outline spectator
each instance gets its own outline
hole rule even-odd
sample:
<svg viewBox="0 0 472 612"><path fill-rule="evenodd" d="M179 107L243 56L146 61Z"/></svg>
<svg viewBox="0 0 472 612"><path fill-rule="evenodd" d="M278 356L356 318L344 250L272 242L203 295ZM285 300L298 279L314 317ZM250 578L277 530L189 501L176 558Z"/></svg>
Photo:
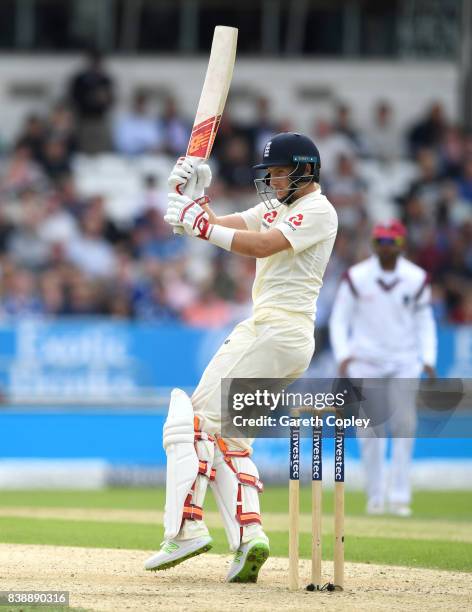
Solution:
<svg viewBox="0 0 472 612"><path fill-rule="evenodd" d="M35 277L29 270L17 268L5 280L5 284L3 299L3 310L6 315L12 317L17 317L34 316L42 314L43 310L42 304L36 289Z"/></svg>
<svg viewBox="0 0 472 612"><path fill-rule="evenodd" d="M0 209L0 258L7 250L8 242L14 231L14 227L6 216L4 210Z"/></svg>
<svg viewBox="0 0 472 612"><path fill-rule="evenodd" d="M357 172L354 161L352 158L341 155L338 159L336 171L327 185L327 191L328 197L337 210L340 227L353 229L358 225L365 216L365 185Z"/></svg>
<svg viewBox="0 0 472 612"><path fill-rule="evenodd" d="M432 278L437 278L447 264L448 250L446 245L441 245L437 237L433 223L424 226L422 232L417 240L418 243L415 250L415 259L416 263L424 268ZM413 228L418 230L418 227Z"/></svg>
<svg viewBox="0 0 472 612"><path fill-rule="evenodd" d="M424 237L426 233L434 227L435 217L428 211L428 207L422 199L417 195L412 194L407 199L404 206L404 220L408 230L409 242L409 246L414 248L414 252L424 244Z"/></svg>
<svg viewBox="0 0 472 612"><path fill-rule="evenodd" d="M114 89L113 80L104 69L101 54L96 51L91 51L88 55L88 64L72 78L69 95L77 116L79 145L80 150L86 153L95 153L110 150L110 137L108 121L108 116L114 101Z"/></svg>
<svg viewBox="0 0 472 612"><path fill-rule="evenodd" d="M165 214L167 206L167 198L164 190L158 187L157 180L154 175L145 175L143 182L143 191L136 205L136 215L141 215L152 208L160 211L161 215Z"/></svg>
<svg viewBox="0 0 472 612"><path fill-rule="evenodd" d="M187 320L194 325L215 313L217 321L226 322L226 308L230 319L247 308L251 259L221 257L200 242L175 239L161 220L166 206L166 189L160 169L171 163L164 155L142 162L124 160L120 165L129 176L107 177L107 167L97 175L99 161L73 157L80 149L71 109L60 102L44 118L36 114L27 118L12 150L6 153L1 169L0 206L0 280L9 279L16 267L35 273L33 295L41 307L33 310L51 317L63 314L106 314L123 318L138 317L161 321ZM402 215L409 229L408 256L432 274L436 314L444 320L460 323L466 320L472 273L472 233L469 229L472 135L442 119L431 124L443 126L433 145L417 147L414 159L385 167L381 162L394 148L389 140L394 128L389 102L377 105L374 126L366 132L352 128L349 109L338 112L335 130L326 119L317 120L315 140L321 151L323 189L329 192L338 209L341 229L327 273L319 304L319 329L329 314L334 288L342 271L367 255L370 217L381 219L396 212ZM212 156L218 166L208 193L220 215L254 205L251 167L255 140L265 140L264 133L299 127L272 119L269 100L260 97L257 102L257 121L248 128L237 124L228 112L224 114ZM174 158L185 151L189 129L172 99L168 99L165 119L154 122L162 136L162 147ZM357 162L359 142L369 144L373 156L368 163ZM98 119L108 118L113 99L111 84L109 102ZM135 191L141 167L145 171L141 193Z"/></svg>
<svg viewBox="0 0 472 612"><path fill-rule="evenodd" d="M173 311L180 313L191 303L195 302L197 295L197 291L195 286L189 281L188 274L185 263L185 259L182 259L166 265L162 272L161 277L165 295L165 301Z"/></svg>
<svg viewBox="0 0 472 612"><path fill-rule="evenodd" d="M272 117L270 100L264 96L259 96L256 101L256 117L248 132L250 140L251 152L251 160L254 164L259 158L260 152L273 135L281 131Z"/></svg>
<svg viewBox="0 0 472 612"><path fill-rule="evenodd" d="M460 195L472 205L472 155L464 161L462 176L458 179L458 190Z"/></svg>
<svg viewBox="0 0 472 612"><path fill-rule="evenodd" d="M472 130L468 130L470 131L465 131L463 135L463 158L465 158L472 157Z"/></svg>
<svg viewBox="0 0 472 612"><path fill-rule="evenodd" d="M44 122L41 117L35 114L32 114L27 117L23 130L17 140L17 146L26 147L30 150L32 159L41 164L43 147L45 136L45 127Z"/></svg>
<svg viewBox="0 0 472 612"><path fill-rule="evenodd" d="M176 102L174 98L168 97L165 102L163 114L159 123L159 127L163 137L163 151L175 158L185 153L190 135L190 127L187 122L180 116Z"/></svg>
<svg viewBox="0 0 472 612"><path fill-rule="evenodd" d="M136 256L141 259L145 259L150 258L160 260L169 260L180 255L186 246L184 241L177 241L163 220L163 214L155 208L149 208L144 214L138 217L135 222L135 226L133 232L133 245Z"/></svg>
<svg viewBox="0 0 472 612"><path fill-rule="evenodd" d="M138 319L164 323L175 322L177 319L177 314L166 302L164 289L160 280L157 279L150 282L144 282L137 286L133 296L133 302L134 310Z"/></svg>
<svg viewBox="0 0 472 612"><path fill-rule="evenodd" d="M116 262L116 257L111 245L104 239L103 235L105 228L105 220L103 215L95 208L89 208L85 213L82 220L82 234L79 234L68 246L68 259L81 270L84 275L92 279L97 278L108 278L112 276L115 270ZM81 303L81 298L89 292L90 286L84 287L81 284L77 294L78 303Z"/></svg>
<svg viewBox="0 0 472 612"><path fill-rule="evenodd" d="M38 163L33 160L31 150L29 146L22 144L16 146L14 151L7 163L7 165L1 181L1 189L4 194L18 195L22 190L37 189L44 189L46 182L46 178Z"/></svg>
<svg viewBox="0 0 472 612"><path fill-rule="evenodd" d="M350 107L344 104L340 104L336 110L336 115L334 123L334 130L338 133L344 135L352 144L357 152L362 152L363 146L359 132L354 127L352 123Z"/></svg>
<svg viewBox="0 0 472 612"><path fill-rule="evenodd" d="M442 105L436 101L431 107L427 115L417 123L413 125L408 134L408 142L411 157L415 157L419 149L426 148L435 147L439 145L445 130L446 122Z"/></svg>
<svg viewBox="0 0 472 612"><path fill-rule="evenodd" d="M102 301L102 296L101 287L91 279L77 276L74 282L71 284L69 293L68 314L78 316L88 316L92 315L103 314Z"/></svg>
<svg viewBox="0 0 472 612"><path fill-rule="evenodd" d="M443 226L452 226L459 227L469 219L471 214L470 204L459 195L457 184L451 180L447 180L441 186L440 197L437 206L437 214L436 219L438 227Z"/></svg>
<svg viewBox="0 0 472 612"><path fill-rule="evenodd" d="M103 236L105 240L115 246L129 243L129 237L127 232L122 230L114 221L107 217L105 206L105 198L99 194L89 199L87 205L87 211L94 214L99 218L100 218L103 225Z"/></svg>
<svg viewBox="0 0 472 612"><path fill-rule="evenodd" d="M130 294L134 285L139 277L140 272L139 268L139 264L126 249L118 247L116 250L116 274L113 280L117 292L121 294Z"/></svg>
<svg viewBox="0 0 472 612"><path fill-rule="evenodd" d="M115 319L128 319L133 317L133 313L132 304L129 296L127 292L119 291L117 292L113 292L110 300L108 306L106 314L110 316Z"/></svg>
<svg viewBox="0 0 472 612"><path fill-rule="evenodd" d="M441 169L441 173L445 176L452 178L457 178L461 172L462 162L464 158L464 141L462 133L458 126L447 126L444 131L442 139L439 148L439 154Z"/></svg>
<svg viewBox="0 0 472 612"><path fill-rule="evenodd" d="M49 117L47 128L47 138L62 142L65 150L66 156L69 162L71 157L77 150L78 146L76 130L73 115L71 111L67 105L59 103L53 109Z"/></svg>
<svg viewBox="0 0 472 612"><path fill-rule="evenodd" d="M86 209L87 205L85 198L81 197L78 192L74 178L71 174L66 175L62 175L59 179L56 186L58 195L61 201L61 206L69 212L77 220L81 218Z"/></svg>
<svg viewBox="0 0 472 612"><path fill-rule="evenodd" d="M367 150L369 157L377 158L382 161L397 160L402 154L402 145L400 133L398 128L394 123L393 118L392 107L384 101L377 104L375 111L373 124L367 136Z"/></svg>
<svg viewBox="0 0 472 612"><path fill-rule="evenodd" d="M51 271L43 274L40 280L40 292L44 313L50 316L59 316L65 314L66 312L65 296L60 277L56 272Z"/></svg>
<svg viewBox="0 0 472 612"><path fill-rule="evenodd" d="M441 189L441 179L439 172L438 157L434 149L420 149L417 154L418 172L418 177L414 180L410 186L408 196L414 196L420 198L423 202L427 209L428 214L435 216L437 203L440 197Z"/></svg>
<svg viewBox="0 0 472 612"><path fill-rule="evenodd" d="M45 172L51 181L55 182L64 176L69 175L71 170L69 154L65 143L62 139L49 137L45 143L43 148L42 165Z"/></svg>
<svg viewBox="0 0 472 612"><path fill-rule="evenodd" d="M350 139L343 134L335 132L330 122L325 119L318 119L315 125L314 132L314 139L320 151L323 166L322 177L323 182L329 180L336 169L337 162L340 156L349 157L353 157L355 153L355 148Z"/></svg>
<svg viewBox="0 0 472 612"><path fill-rule="evenodd" d="M8 240L8 255L16 265L25 268L38 271L44 268L47 263L49 255L49 246L40 235L40 226L44 217L44 205L40 195L31 191L26 191L22 194L21 201L21 207L19 213L19 224Z"/></svg>
<svg viewBox="0 0 472 612"><path fill-rule="evenodd" d="M243 139L247 148L251 151L251 145L250 130L245 129L236 123L229 113L223 113L219 127L218 136L215 141L212 152L212 156L219 166L223 161L228 147L228 143L236 138Z"/></svg>
<svg viewBox="0 0 472 612"><path fill-rule="evenodd" d="M38 234L45 243L51 245L59 244L64 248L77 237L78 232L77 223L73 216L67 210L61 206L61 201L57 193L51 193L45 202L44 214L38 229Z"/></svg>
<svg viewBox="0 0 472 612"><path fill-rule="evenodd" d="M228 188L242 191L253 188L253 178L254 174L251 165L252 161L250 148L247 140L240 136L234 136L226 142L226 147L220 152L220 162L219 175Z"/></svg>
<svg viewBox="0 0 472 612"><path fill-rule="evenodd" d="M137 155L145 153L155 152L162 146L162 138L157 121L148 111L148 96L141 92L137 92L133 99L130 111L126 114L119 116L116 121L114 127L114 142L116 150L120 153L127 155Z"/></svg>
<svg viewBox="0 0 472 612"><path fill-rule="evenodd" d="M184 321L188 324L192 326L207 328L221 327L230 323L231 319L231 310L229 304L225 301L218 297L211 287L205 287L202 291L197 301L190 305L184 310L183 315Z"/></svg>

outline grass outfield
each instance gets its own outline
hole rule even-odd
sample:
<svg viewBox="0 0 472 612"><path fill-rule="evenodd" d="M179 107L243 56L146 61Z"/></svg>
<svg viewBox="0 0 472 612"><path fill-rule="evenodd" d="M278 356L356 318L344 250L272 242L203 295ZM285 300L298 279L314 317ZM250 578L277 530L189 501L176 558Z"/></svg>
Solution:
<svg viewBox="0 0 472 612"><path fill-rule="evenodd" d="M153 489L149 488L138 489L113 488L95 491L61 490L5 490L0 492L0 507L14 506L80 508L103 508L149 510L163 509L165 494L164 488ZM456 520L472 522L472 491L423 491L415 493L412 506L415 518ZM266 487L261 499L262 512L288 513L288 487ZM364 516L365 498L362 492L346 492L346 514L352 516ZM311 513L310 487L300 487L300 508L302 513ZM333 509L333 492L327 489L323 494L323 511L330 513ZM214 511L216 507L211 491L205 501L205 510Z"/></svg>
<svg viewBox="0 0 472 612"><path fill-rule="evenodd" d="M100 491L3 491L0 495L0 507L7 515L9 507L13 515L16 508L32 508L29 517L0 516L0 541L11 543L68 545L73 546L139 549L147 550L157 548L162 538L162 526L152 522L114 519L113 512L117 510L139 511L162 510L165 492L161 489L112 489ZM364 496L359 493L346 492L346 560L373 563L468 571L472 571L472 539L462 536L472 528L472 492L419 492L414 495L414 518L364 517ZM268 487L261 498L263 512L268 513L268 534L271 540L271 553L277 556L287 556L288 550L287 527L288 489L283 487ZM62 518L34 518L34 508L41 509L52 508L102 510L105 520L81 520ZM333 521L331 516L333 501L332 491L325 491L324 496L324 511L329 515L324 517L323 557L332 560L332 537ZM214 552L227 554L227 544L223 529L211 526L211 532L215 542ZM310 535L308 528L302 531L300 538L300 556L308 559L310 555ZM301 491L301 512L306 515L310 514L310 489L303 487ZM205 508L210 513L216 510L211 493ZM305 522L309 524L309 517L305 515ZM107 509L111 515L107 521Z"/></svg>

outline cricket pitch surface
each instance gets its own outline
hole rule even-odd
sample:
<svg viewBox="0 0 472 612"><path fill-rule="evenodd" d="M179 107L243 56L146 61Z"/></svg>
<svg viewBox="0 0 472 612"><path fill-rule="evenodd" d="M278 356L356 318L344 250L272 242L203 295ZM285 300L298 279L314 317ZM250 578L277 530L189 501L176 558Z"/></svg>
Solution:
<svg viewBox="0 0 472 612"><path fill-rule="evenodd" d="M308 560L300 560L301 589L297 592L290 592L287 587L288 559L270 557L261 571L259 583L255 585L226 584L224 580L231 558L227 555L204 554L164 572L147 572L142 569L144 561L153 551L72 547L43 545L0 544L0 590L61 590L70 591L70 607L98 611L157 610L195 612L238 610L248 612L275 610L311 610L319 608L325 611L440 610L472 610L470 574L463 572L354 563L346 563L345 574L346 590L341 593L310 593L303 589L309 581L310 565ZM323 562L323 574L327 581L332 575L332 562Z"/></svg>

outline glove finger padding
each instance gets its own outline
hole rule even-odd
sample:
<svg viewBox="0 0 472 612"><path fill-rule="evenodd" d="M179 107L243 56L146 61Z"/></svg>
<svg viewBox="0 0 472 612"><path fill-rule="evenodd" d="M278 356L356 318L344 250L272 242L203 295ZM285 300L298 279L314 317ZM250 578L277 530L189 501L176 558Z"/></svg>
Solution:
<svg viewBox="0 0 472 612"><path fill-rule="evenodd" d="M180 194L173 192L167 193L168 201L168 208L176 208L181 209L193 200L186 195Z"/></svg>
<svg viewBox="0 0 472 612"><path fill-rule="evenodd" d="M180 215L180 212L190 204L194 201L185 195L181 195L176 193L168 193L168 202L166 214L175 214Z"/></svg>
<svg viewBox="0 0 472 612"><path fill-rule="evenodd" d="M191 173L179 168L174 168L168 179L168 184L174 186L175 183L181 182L185 182L190 178L191 174Z"/></svg>
<svg viewBox="0 0 472 612"><path fill-rule="evenodd" d="M164 217L164 221L170 225L175 226L181 226L181 224L179 220L179 214L174 212L168 212Z"/></svg>
<svg viewBox="0 0 472 612"><path fill-rule="evenodd" d="M174 193L168 193L169 202L165 220L175 226L177 225L182 226L188 235L195 236L207 240L210 228L209 217L208 213L202 208L200 204L208 203L208 198L204 197L197 200L193 200L186 195L181 195Z"/></svg>
<svg viewBox="0 0 472 612"><path fill-rule="evenodd" d="M189 158L184 158L184 159L181 164L176 164L176 169L188 174L189 176L193 174L197 170L198 166L194 161L187 159Z"/></svg>
<svg viewBox="0 0 472 612"><path fill-rule="evenodd" d="M202 196L204 189L209 187L211 183L212 177L211 169L208 164L201 164L197 169L197 183L196 187L202 189Z"/></svg>
<svg viewBox="0 0 472 612"><path fill-rule="evenodd" d="M174 166L168 178L168 184L171 190L181 193L185 192L188 195L193 199L195 196L195 187L197 180L197 176L196 172L199 160L197 158L187 157L180 157ZM189 186L191 182L193 186Z"/></svg>
<svg viewBox="0 0 472 612"><path fill-rule="evenodd" d="M183 162L182 164L176 164L172 170L169 178L173 176L179 177L184 179L188 179L195 173L195 169L192 165L187 162Z"/></svg>
<svg viewBox="0 0 472 612"><path fill-rule="evenodd" d="M182 235L185 233L179 220L182 205L177 203L173 198L169 200L168 207L166 213L164 217L164 221L173 227L173 233L178 235ZM179 198L183 197L176 194L168 194Z"/></svg>

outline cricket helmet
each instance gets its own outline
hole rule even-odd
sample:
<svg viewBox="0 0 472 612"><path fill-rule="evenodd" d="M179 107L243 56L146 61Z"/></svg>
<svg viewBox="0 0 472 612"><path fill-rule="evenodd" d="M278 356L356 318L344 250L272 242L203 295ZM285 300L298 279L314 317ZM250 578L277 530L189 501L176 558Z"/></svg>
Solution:
<svg viewBox="0 0 472 612"><path fill-rule="evenodd" d="M311 139L301 134L292 132L286 132L275 135L264 147L262 162L254 166L254 170L266 169L276 166L288 166L294 169L287 175L290 180L287 196L274 204L275 196L274 190L270 186L270 172L262 178L255 179L256 190L268 208L275 208L283 204L290 205L296 199L297 191L311 182L319 182L321 162L318 149ZM305 174L306 164L310 164L310 174Z"/></svg>

